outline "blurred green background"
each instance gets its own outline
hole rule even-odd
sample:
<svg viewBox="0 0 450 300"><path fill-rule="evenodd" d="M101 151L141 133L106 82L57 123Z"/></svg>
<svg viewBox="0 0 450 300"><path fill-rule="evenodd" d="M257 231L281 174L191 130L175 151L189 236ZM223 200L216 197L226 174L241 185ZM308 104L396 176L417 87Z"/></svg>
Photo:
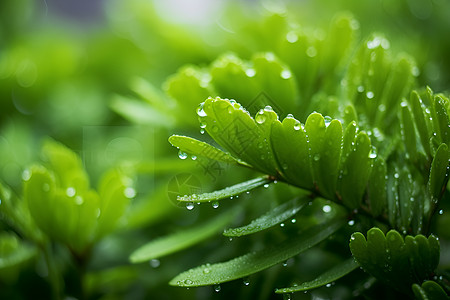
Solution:
<svg viewBox="0 0 450 300"><path fill-rule="evenodd" d="M292 269L275 278L268 275L253 279L249 287L233 282L216 295L210 287L191 290L170 287L166 284L177 273L204 262L204 257L216 261L231 257L250 247L243 241L229 242L224 236L203 244L195 249L143 265L130 265L127 260L130 253L145 242L196 222L200 215L207 218L216 212L209 207L197 208L191 212L177 206L170 192L181 193L174 181L181 174L194 174L198 187L206 191L248 178L248 173L229 169L223 165L202 164L194 161L180 163L176 150L169 145L167 138L173 133L200 137L194 108L208 96L209 89L197 90L185 86L175 87L178 76L195 79L204 76L211 63L216 67L221 63L215 60L225 54L234 55L243 60L252 60L255 53L277 52L279 37L285 38L286 28L300 29L319 39L329 30L330 22L338 13L352 16L355 21L353 47L374 32L385 36L393 53L406 52L416 60L418 87L428 85L435 91L450 92L450 0L384 0L362 1L329 0L315 1L220 1L196 0L144 1L2 0L0 4L0 178L17 193L21 194L22 172L32 163L39 160L43 138L50 137L64 144L79 154L94 186L104 171L118 165L136 181L137 196L130 212L130 223L100 242L94 249L83 284L89 299L210 299L239 294L241 299L274 297L271 288L273 284L299 275ZM37 257L35 262L29 263L14 282L0 282L0 299L48 298L50 290L42 264ZM67 253L58 250L57 261L63 273L67 294L80 297L72 265L67 262ZM311 263L304 265L308 273L320 273L322 267L312 264L323 260L320 251L308 253ZM301 90L302 97L312 97L321 91L322 86L316 86L309 91ZM248 214L255 216L264 211L271 204L263 203ZM2 222L0 228L11 231L10 225ZM287 193L273 188L272 194Z"/></svg>

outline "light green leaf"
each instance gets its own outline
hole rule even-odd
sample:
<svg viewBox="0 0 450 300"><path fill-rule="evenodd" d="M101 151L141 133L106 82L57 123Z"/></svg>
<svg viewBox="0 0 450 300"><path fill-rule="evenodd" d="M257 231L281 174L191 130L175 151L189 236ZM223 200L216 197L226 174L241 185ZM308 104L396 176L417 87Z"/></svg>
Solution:
<svg viewBox="0 0 450 300"><path fill-rule="evenodd" d="M183 152L193 155L198 156L202 156L214 160L227 163L245 165L245 163L239 161L229 154L224 152L221 150L204 142L185 136L174 135L169 138L169 142L175 147L179 148Z"/></svg>
<svg viewBox="0 0 450 300"><path fill-rule="evenodd" d="M176 199L179 201L190 202L207 202L229 198L232 196L238 195L244 192L249 191L256 188L269 183L273 181L267 176L263 176L244 182L216 191L209 193L197 194L180 196Z"/></svg>
<svg viewBox="0 0 450 300"><path fill-rule="evenodd" d="M254 220L249 224L243 227L233 228L225 230L223 234L226 236L234 237L238 237L255 233L266 229L274 226L280 223L285 221L293 216L304 207L304 205L311 200L308 198L299 199L295 197L294 199L281 205L276 207L267 213L260 217Z"/></svg>
<svg viewBox="0 0 450 300"><path fill-rule="evenodd" d="M301 284L286 288L276 289L277 294L291 293L308 290L320 287L333 282L348 274L358 268L359 264L352 258L351 258L337 265L319 276L311 281L305 282Z"/></svg>
<svg viewBox="0 0 450 300"><path fill-rule="evenodd" d="M409 155L411 159L415 160L417 157L416 134L416 133L413 121L413 117L409 107L405 105L401 107L401 117L402 135L405 147L405 149Z"/></svg>
<svg viewBox="0 0 450 300"><path fill-rule="evenodd" d="M311 190L314 188L310 164L309 145L303 125L297 120L290 116L285 118L282 122L274 122L272 127L271 138L272 148L279 166L281 166L281 174L286 181L300 187Z"/></svg>
<svg viewBox="0 0 450 300"><path fill-rule="evenodd" d="M239 209L234 209L222 214L215 218L204 223L188 229L183 230L167 236L159 238L142 246L133 252L130 256L130 261L133 263L139 263L147 261L171 254L178 251L189 247L209 238L221 231L229 223L233 220Z"/></svg>
<svg viewBox="0 0 450 300"><path fill-rule="evenodd" d="M211 265L207 264L187 271L180 274L170 281L170 285L187 287L211 285L229 281L248 276L268 268L276 264L284 261L312 247L330 236L346 223L340 219L336 219L324 224L317 225L304 231L295 237L288 240L276 246L259 251L246 254L226 262Z"/></svg>

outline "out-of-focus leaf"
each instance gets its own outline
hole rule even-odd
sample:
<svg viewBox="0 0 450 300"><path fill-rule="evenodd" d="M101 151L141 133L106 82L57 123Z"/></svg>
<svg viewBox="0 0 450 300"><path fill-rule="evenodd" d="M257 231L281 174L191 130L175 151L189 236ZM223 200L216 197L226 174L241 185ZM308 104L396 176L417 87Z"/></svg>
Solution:
<svg viewBox="0 0 450 300"><path fill-rule="evenodd" d="M252 274L268 268L278 263L285 261L289 258L305 251L327 238L339 229L345 222L341 219L336 219L326 223L314 226L304 231L294 238L288 240L276 246L259 251L246 254L226 262L211 265L207 264L187 271L180 274L170 281L170 285L187 287L211 285L246 277Z"/></svg>
<svg viewBox="0 0 450 300"><path fill-rule="evenodd" d="M130 261L133 263L139 263L147 261L171 254L178 251L189 247L209 238L222 230L227 224L231 222L238 212L238 209L233 209L207 222L188 229L186 229L170 235L156 239L142 246L133 252L130 256Z"/></svg>
<svg viewBox="0 0 450 300"><path fill-rule="evenodd" d="M441 144L438 148L433 159L431 166L428 184L428 190L434 203L438 203L437 202L443 190L444 184L446 180L446 176L447 170L449 163L449 155L448 146L445 144Z"/></svg>
<svg viewBox="0 0 450 300"><path fill-rule="evenodd" d="M5 282L14 282L16 279L21 266L31 259L35 256L37 252L35 247L27 243L20 240L15 234L8 232L0 232L0 278Z"/></svg>
<svg viewBox="0 0 450 300"><path fill-rule="evenodd" d="M379 215L386 209L387 201L387 192L386 188L387 183L386 176L387 171L385 162L382 158L377 156L374 160L373 163L372 171L370 175L367 189L368 193L369 202L371 213L375 216Z"/></svg>

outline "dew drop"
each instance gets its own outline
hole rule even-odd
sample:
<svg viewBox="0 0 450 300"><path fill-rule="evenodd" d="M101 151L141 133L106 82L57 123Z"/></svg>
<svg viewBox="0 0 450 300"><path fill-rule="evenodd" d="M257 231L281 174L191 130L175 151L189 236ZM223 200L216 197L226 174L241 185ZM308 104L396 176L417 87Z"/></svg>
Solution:
<svg viewBox="0 0 450 300"><path fill-rule="evenodd" d="M203 108L204 106L204 102L202 102L197 109L197 112L198 116L202 117L206 117L207 115Z"/></svg>
<svg viewBox="0 0 450 300"><path fill-rule="evenodd" d="M24 170L22 174L22 178L24 181L28 181L31 177L31 172L27 169L25 170Z"/></svg>
<svg viewBox="0 0 450 300"><path fill-rule="evenodd" d="M295 126L293 127L295 131L296 130L297 131L301 129L301 123L299 122L293 125Z"/></svg>
<svg viewBox="0 0 450 300"><path fill-rule="evenodd" d="M195 161L197 158L198 157L194 155L190 158Z"/></svg>
<svg viewBox="0 0 450 300"><path fill-rule="evenodd" d="M189 156L184 152L181 150L179 150L178 154L179 158L184 160L185 159Z"/></svg>
<svg viewBox="0 0 450 300"><path fill-rule="evenodd" d="M439 211L439 215L443 215L444 211L442 209L440 210Z"/></svg>
<svg viewBox="0 0 450 300"><path fill-rule="evenodd" d="M212 206L215 210L216 209L219 207L219 202L218 201L214 201L213 203L212 201Z"/></svg>
<svg viewBox="0 0 450 300"><path fill-rule="evenodd" d="M75 188L71 187L68 187L66 190L66 195L69 197L74 197L76 193L76 192Z"/></svg>
<svg viewBox="0 0 450 300"><path fill-rule="evenodd" d="M264 188L268 188L269 186L269 184L267 183L263 185Z"/></svg>
<svg viewBox="0 0 450 300"><path fill-rule="evenodd" d="M248 278L244 278L243 280L243 284L246 286L247 286L251 283L250 282Z"/></svg>
<svg viewBox="0 0 450 300"><path fill-rule="evenodd" d="M219 285L215 285L214 288L215 292L220 292L221 290L221 286Z"/></svg>
<svg viewBox="0 0 450 300"><path fill-rule="evenodd" d="M319 161L320 159L320 154L316 153L313 158L315 162L316 161Z"/></svg>
<svg viewBox="0 0 450 300"><path fill-rule="evenodd" d="M285 225L286 224L282 223L281 222L280 227L284 227Z"/></svg>
<svg viewBox="0 0 450 300"><path fill-rule="evenodd" d="M372 91L368 91L366 94L366 96L368 99L372 99L374 97L374 93Z"/></svg>
<svg viewBox="0 0 450 300"><path fill-rule="evenodd" d="M394 176L394 178L398 179L399 177L399 173L395 173Z"/></svg>
<svg viewBox="0 0 450 300"><path fill-rule="evenodd" d="M323 212L327 213L331 212L332 209L330 205L324 205L322 208Z"/></svg>
<svg viewBox="0 0 450 300"><path fill-rule="evenodd" d="M203 273L205 274L209 274L211 270L209 269L211 268L206 267L203 269Z"/></svg>
<svg viewBox="0 0 450 300"><path fill-rule="evenodd" d="M190 202L186 204L186 208L189 210L193 210L194 208L194 203L192 202Z"/></svg>
<svg viewBox="0 0 450 300"><path fill-rule="evenodd" d="M246 70L245 73L248 77L254 77L256 73L256 71L254 69L250 68Z"/></svg>
<svg viewBox="0 0 450 300"><path fill-rule="evenodd" d="M306 52L307 56L312 58L316 56L317 55L317 51L315 47L311 46L307 48Z"/></svg>
<svg viewBox="0 0 450 300"><path fill-rule="evenodd" d="M84 203L84 199L80 196L76 196L75 199L75 203L78 205L82 205Z"/></svg>
<svg viewBox="0 0 450 300"><path fill-rule="evenodd" d="M160 266L160 261L157 259L151 259L149 263L152 268L156 268Z"/></svg>
<svg viewBox="0 0 450 300"><path fill-rule="evenodd" d="M364 90L364 86L361 85L357 87L357 91L361 93L364 92L365 88Z"/></svg>
<svg viewBox="0 0 450 300"><path fill-rule="evenodd" d="M263 124L265 122L266 118L266 116L264 114L263 110L260 110L256 116L255 119L258 124Z"/></svg>
<svg viewBox="0 0 450 300"><path fill-rule="evenodd" d="M353 220L349 220L348 223L349 226L353 226L355 223L355 221Z"/></svg>
<svg viewBox="0 0 450 300"><path fill-rule="evenodd" d="M292 220L291 218L291 223L294 223L292 224L296 223L296 219L294 217Z"/></svg>
<svg viewBox="0 0 450 300"><path fill-rule="evenodd" d="M292 77L292 75L290 71L288 70L283 70L280 75L282 77L280 78L287 79L288 79Z"/></svg>
<svg viewBox="0 0 450 300"><path fill-rule="evenodd" d="M331 287L332 285L333 284L329 283L325 285L327 288Z"/></svg>
<svg viewBox="0 0 450 300"><path fill-rule="evenodd" d="M201 135L202 134L206 133L205 132L205 131L202 127L200 130Z"/></svg>
<svg viewBox="0 0 450 300"><path fill-rule="evenodd" d="M286 40L290 43L294 43L298 41L298 37L296 33L292 31L288 32L286 36Z"/></svg>
<svg viewBox="0 0 450 300"><path fill-rule="evenodd" d="M370 156L368 157L373 159L377 157L377 153L373 151L371 151L369 155Z"/></svg>
<svg viewBox="0 0 450 300"><path fill-rule="evenodd" d="M135 197L136 196L136 192L134 188L130 187L126 187L123 192L126 198L130 199Z"/></svg>

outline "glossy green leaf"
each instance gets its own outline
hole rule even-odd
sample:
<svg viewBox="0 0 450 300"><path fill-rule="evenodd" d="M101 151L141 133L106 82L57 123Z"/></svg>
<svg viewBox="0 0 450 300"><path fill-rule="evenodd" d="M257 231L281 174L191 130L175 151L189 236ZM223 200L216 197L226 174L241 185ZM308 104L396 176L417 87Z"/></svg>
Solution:
<svg viewBox="0 0 450 300"><path fill-rule="evenodd" d="M373 216L378 216L386 209L387 203L387 184L386 173L387 173L385 161L380 157L377 156L374 160L372 170L369 179L367 190L369 202L370 210Z"/></svg>
<svg viewBox="0 0 450 300"><path fill-rule="evenodd" d="M345 157L344 162L342 166L339 186L340 188L339 192L343 202L347 207L352 209L359 207L370 175L371 167L371 157L370 159L371 145L370 140L366 133L360 131L355 139L354 146L349 146L351 149ZM344 136L344 146L343 155L345 155L346 147L345 145L346 141Z"/></svg>
<svg viewBox="0 0 450 300"><path fill-rule="evenodd" d="M234 237L238 237L255 233L267 229L283 222L291 218L307 204L311 200L308 198L299 199L295 197L294 199L281 205L276 207L268 212L262 216L254 220L249 224L245 226L225 230L223 234L226 236Z"/></svg>
<svg viewBox="0 0 450 300"><path fill-rule="evenodd" d="M221 231L225 226L231 222L236 215L238 210L234 209L222 214L215 218L204 223L191 228L186 229L164 237L158 238L142 246L133 252L130 256L130 261L133 263L139 263L147 261L171 254L178 251L189 247L209 238Z"/></svg>
<svg viewBox="0 0 450 300"><path fill-rule="evenodd" d="M170 285L189 287L211 285L229 281L245 277L268 268L276 264L284 261L293 256L297 255L319 243L337 231L345 222L344 220L336 219L321 225L317 225L304 231L295 237L273 247L241 256L226 262L214 264L208 264L189 270L178 275L170 281Z"/></svg>
<svg viewBox="0 0 450 300"><path fill-rule="evenodd" d="M413 121L413 117L411 112L409 108L404 101L402 104L404 103L406 104L401 107L402 132L403 142L404 140L405 149L411 158L415 160L417 156L416 133Z"/></svg>
<svg viewBox="0 0 450 300"><path fill-rule="evenodd" d="M178 148L185 153L197 156L202 156L214 160L227 163L236 164L245 164L238 161L233 157L230 154L226 153L219 149L204 142L189 137L183 136L174 135L169 138L169 141L173 146Z"/></svg>
<svg viewBox="0 0 450 300"><path fill-rule="evenodd" d="M419 95L416 91L411 92L410 100L411 106L414 122L416 123L416 127L419 134L420 140L424 149L425 153L429 156L431 156L430 149L429 138L430 140L430 129L428 125L427 119L425 118L423 105Z"/></svg>
<svg viewBox="0 0 450 300"><path fill-rule="evenodd" d="M433 119L433 125L436 136L440 142L448 144L450 140L450 130L449 125L450 121L447 112L446 107L446 103L448 103L448 99L441 95L435 95L432 99L431 112Z"/></svg>
<svg viewBox="0 0 450 300"><path fill-rule="evenodd" d="M225 188L224 189L208 193L187 195L177 197L177 201L192 202L208 202L217 200L226 199L231 197L267 184L273 181L266 176L263 176Z"/></svg>
<svg viewBox="0 0 450 300"><path fill-rule="evenodd" d="M410 286L414 283L420 282L429 277L437 266L439 259L439 242L434 236L430 236L428 239L421 235L414 236L408 236L404 239L397 231L393 230L389 231L385 236L381 230L377 228L371 228L367 234L367 239L359 232L353 234L350 243L350 249L354 257L364 270L378 279L394 288L410 294Z"/></svg>
<svg viewBox="0 0 450 300"><path fill-rule="evenodd" d="M311 164L308 140L303 126L299 121L290 116L285 118L282 122L274 122L272 127L271 136L271 140L273 151L279 166L281 166L281 173L285 180L297 186L311 190L314 188L310 164Z"/></svg>
<svg viewBox="0 0 450 300"><path fill-rule="evenodd" d="M358 268L359 264L352 258L350 258L339 264L335 266L311 281L305 282L301 284L292 286L287 288L276 289L275 293L281 294L288 293L292 293L301 291L305 291L323 286L332 283L348 274Z"/></svg>
<svg viewBox="0 0 450 300"><path fill-rule="evenodd" d="M414 284L412 285L412 289L417 300L449 300L450 298L450 297L439 284L433 281L428 280L428 281L423 282L421 286L418 284Z"/></svg>
<svg viewBox="0 0 450 300"><path fill-rule="evenodd" d="M441 193L443 192L444 184L446 180L446 176L447 170L449 163L449 155L448 146L445 144L441 144L438 148L433 159L431 166L428 184L428 190L432 198L432 202L437 202L440 197Z"/></svg>
<svg viewBox="0 0 450 300"><path fill-rule="evenodd" d="M238 103L218 98L208 98L199 108L198 113L200 117L200 121L206 125L205 129L211 137L227 150L235 157L239 158L253 166L258 171L275 176L277 175L277 165L272 153L270 145L270 132L272 123L277 119L276 114L269 108L259 111L254 120Z"/></svg>

